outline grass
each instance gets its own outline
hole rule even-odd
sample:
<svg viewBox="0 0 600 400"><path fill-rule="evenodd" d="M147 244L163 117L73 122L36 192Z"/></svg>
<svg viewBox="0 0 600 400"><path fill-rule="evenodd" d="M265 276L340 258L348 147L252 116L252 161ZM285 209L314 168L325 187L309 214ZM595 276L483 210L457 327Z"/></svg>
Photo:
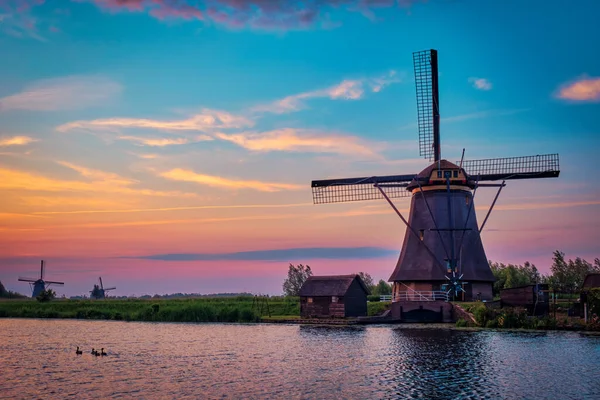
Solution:
<svg viewBox="0 0 600 400"><path fill-rule="evenodd" d="M380 314L390 307L391 306L391 302L387 301L389 302L371 302L367 303L368 315L369 316L375 316Z"/></svg>
<svg viewBox="0 0 600 400"><path fill-rule="evenodd" d="M265 303L258 305L251 296L234 297L170 299L82 300L56 300L45 303L29 300L13 300L0 302L0 317L29 318L62 318L85 319L138 321L181 322L253 322L268 314ZM269 299L268 305L271 315L299 315L299 303L297 298L274 297Z"/></svg>

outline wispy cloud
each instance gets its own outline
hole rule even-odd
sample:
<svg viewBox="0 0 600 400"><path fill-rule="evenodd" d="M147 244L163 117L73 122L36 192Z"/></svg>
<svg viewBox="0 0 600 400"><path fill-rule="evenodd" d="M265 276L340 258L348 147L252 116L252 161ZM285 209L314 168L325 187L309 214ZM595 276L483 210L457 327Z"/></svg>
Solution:
<svg viewBox="0 0 600 400"><path fill-rule="evenodd" d="M205 135L200 135L193 138L153 138L133 136L119 136L118 139L123 140L134 142L138 144L153 147L163 147L173 145L180 145L194 142L209 141L215 140L211 136ZM151 157L145 156L140 158L157 158L150 156Z"/></svg>
<svg viewBox="0 0 600 400"><path fill-rule="evenodd" d="M275 192L283 190L297 190L306 189L305 185L300 185L281 183L275 183L252 180L231 179L215 176L200 174L190 170L176 168L166 172L160 173L160 176L169 179L179 181L192 182L207 186L231 189L251 189L266 192Z"/></svg>
<svg viewBox="0 0 600 400"><path fill-rule="evenodd" d="M2 0L0 3L0 32L15 38L24 38L34 39L43 42L47 42L46 38L40 35L38 27L38 19L31 15L30 10L32 7L43 3L45 0Z"/></svg>
<svg viewBox="0 0 600 400"><path fill-rule="evenodd" d="M507 116L529 111L532 109L530 108L524 108L520 109L495 109L487 110L465 114L458 115L447 117L441 117L441 122L446 123L460 122L466 120L486 118L494 117L499 116ZM400 130L414 129L418 127L417 123L410 124L404 125L398 128Z"/></svg>
<svg viewBox="0 0 600 400"><path fill-rule="evenodd" d="M27 86L20 92L0 99L0 111L17 110L51 111L80 109L103 104L107 101L121 92L121 85L105 77L99 76L70 76L66 77L40 80Z"/></svg>
<svg viewBox="0 0 600 400"><path fill-rule="evenodd" d="M333 100L356 100L360 99L364 96L365 90L369 90L373 92L380 92L385 86L402 81L396 76L397 72L392 70L387 74L380 77L349 80L344 80L340 83L327 88L292 95L270 103L256 106L251 109L255 112L268 112L278 114L288 113L300 110L306 107L305 100L313 98L329 98Z"/></svg>
<svg viewBox="0 0 600 400"><path fill-rule="evenodd" d="M25 145L29 144L30 143L38 141L39 140L26 136L14 136L10 137L0 137L0 147L16 146Z"/></svg>
<svg viewBox="0 0 600 400"><path fill-rule="evenodd" d="M77 172L82 176L89 179L87 181L65 180L50 178L44 176L23 171L0 167L0 175L2 178L0 181L0 190L21 190L39 192L64 192L115 193L133 195L155 196L168 197L196 197L195 193L184 193L176 191L166 192L140 188L137 188L138 182L112 173L90 169L66 162L58 162L62 165Z"/></svg>
<svg viewBox="0 0 600 400"><path fill-rule="evenodd" d="M395 249L390 249L379 247L318 247L314 248L295 248L264 250L260 250L226 253L190 253L168 254L161 254L133 257L121 257L124 258L136 258L153 260L176 261L191 261L242 260L253 261L257 260L272 261L280 261L302 259L364 259L386 257L397 255L398 251Z"/></svg>
<svg viewBox="0 0 600 400"><path fill-rule="evenodd" d="M313 207L314 203L293 203L291 204L264 204L230 205L212 205L198 206L176 207L150 208L124 209L112 209L92 210L58 211L32 212L32 215L63 214L80 214L131 213L158 212L183 211L196 210L227 209L253 209L266 208L270 209L281 208L304 207Z"/></svg>
<svg viewBox="0 0 600 400"><path fill-rule="evenodd" d="M441 118L441 121L446 122L455 122L473 119L485 118L489 117L502 116L512 115L532 110L528 108L524 108L522 109L505 109L487 110L479 112L472 113L459 115L448 117Z"/></svg>
<svg viewBox="0 0 600 400"><path fill-rule="evenodd" d="M273 151L328 153L346 154L348 155L377 156L374 148L378 147L373 143L369 143L359 137L312 130L307 130L288 128L275 130L260 133L253 132L234 134L228 134L218 133L216 136L220 139L231 142L248 150L265 152Z"/></svg>
<svg viewBox="0 0 600 400"><path fill-rule="evenodd" d="M253 126L254 122L246 117L235 115L224 111L208 109L203 109L201 112L185 119L175 120L164 120L129 118L115 118L99 119L87 121L82 120L71 122L59 126L55 129L60 132L65 132L76 129L85 129L89 130L98 129L138 128L153 129L170 132L181 131L206 131L218 129L244 128Z"/></svg>
<svg viewBox="0 0 600 400"><path fill-rule="evenodd" d="M135 142L141 145L156 147L162 147L170 145L177 145L184 144L188 143L188 140L184 138L149 138L130 136L119 136L118 139L130 141Z"/></svg>
<svg viewBox="0 0 600 400"><path fill-rule="evenodd" d="M560 87L555 95L558 98L566 100L584 102L596 102L600 101L600 77L587 77L583 76L574 81L565 84Z"/></svg>
<svg viewBox="0 0 600 400"><path fill-rule="evenodd" d="M351 12L358 12L372 19L374 10L382 8L390 8L398 5L407 8L419 0L307 0L301 1L279 0L208 0L202 1L182 0L178 1L166 0L91 0L104 10L146 13L160 20L174 19L185 20L200 20L207 21L233 29L249 28L269 31L292 30L302 30L317 26L329 28L339 25L329 20L329 12L342 8Z"/></svg>
<svg viewBox="0 0 600 400"><path fill-rule="evenodd" d="M468 80L472 85L475 89L487 91L492 89L492 84L488 79L484 78L470 77Z"/></svg>

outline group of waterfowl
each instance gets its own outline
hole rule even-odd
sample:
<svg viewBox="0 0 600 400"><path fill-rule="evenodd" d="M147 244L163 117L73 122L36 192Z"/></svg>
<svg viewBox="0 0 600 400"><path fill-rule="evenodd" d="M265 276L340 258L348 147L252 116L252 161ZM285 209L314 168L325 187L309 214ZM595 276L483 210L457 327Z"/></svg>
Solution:
<svg viewBox="0 0 600 400"><path fill-rule="evenodd" d="M102 347L100 352L92 348L91 353L92 355L97 356L106 356L107 354ZM77 346L76 353L76 355L80 355L84 353L82 352L84 351L80 350L79 346Z"/></svg>

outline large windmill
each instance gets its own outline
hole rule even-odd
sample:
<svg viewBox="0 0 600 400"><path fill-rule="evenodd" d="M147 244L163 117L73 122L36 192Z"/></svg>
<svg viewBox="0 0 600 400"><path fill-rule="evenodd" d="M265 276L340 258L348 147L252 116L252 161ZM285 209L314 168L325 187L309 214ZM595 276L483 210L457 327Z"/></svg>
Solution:
<svg viewBox="0 0 600 400"><path fill-rule="evenodd" d="M404 241L397 264L389 280L393 285L393 300L430 300L454 298L491 300L494 277L489 267L480 234L493 208L506 180L559 177L559 154L461 161L454 163L441 159L437 55L437 50L427 50L413 53L416 88L420 155L433 163L418 174L413 174L320 180L312 181L313 200L315 204L381 199L388 202L406 226ZM498 191L481 226L477 222L473 202L477 189L483 187L497 187ZM408 220L401 214L390 198L411 197L411 204ZM485 183L491 181L502 181L495 183Z"/></svg>
<svg viewBox="0 0 600 400"><path fill-rule="evenodd" d="M32 287L32 297L34 298L38 296L41 292L45 290L51 285L64 285L64 282L50 281L44 280L45 263L44 260L41 260L41 264L40 277L38 278L27 278L19 277L18 280L19 281L29 282Z"/></svg>
<svg viewBox="0 0 600 400"><path fill-rule="evenodd" d="M105 288L103 286L103 282L101 277L99 277L99 285L95 283L92 291L90 291L90 298L95 299L102 299L106 298L106 292L117 289L115 288L117 287Z"/></svg>

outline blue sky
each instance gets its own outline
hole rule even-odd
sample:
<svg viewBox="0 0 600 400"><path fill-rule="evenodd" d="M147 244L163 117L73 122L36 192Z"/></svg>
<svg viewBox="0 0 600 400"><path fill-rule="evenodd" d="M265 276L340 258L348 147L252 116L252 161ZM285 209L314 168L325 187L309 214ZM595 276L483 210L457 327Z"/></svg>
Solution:
<svg viewBox="0 0 600 400"><path fill-rule="evenodd" d="M508 262L535 261L547 270L552 249L560 248L570 256L598 257L599 179L594 162L600 143L597 116L600 109L600 2L583 0L571 6L561 1L423 1L350 0L304 1L224 0L190 1L100 0L78 1L0 0L0 162L4 208L0 228L6 244L0 248L0 256L13 261L0 268L0 281L12 281L26 266L14 260L44 257L67 263L83 288L90 277L72 265L97 264L97 270L116 274L117 268L101 257L146 257L155 254L240 254L286 249L330 247L335 258L342 247L399 249L403 232L380 202L301 208L311 202L310 179L417 172L428 164L418 156L412 52L432 48L439 51L442 157L455 161L466 147L466 159L557 153L561 155L561 178L510 183L501 200L508 209L493 216L485 243L489 259ZM356 259L352 265L385 280L396 261L373 253L372 264ZM272 285L286 270L267 263L258 267L271 284L258 290L278 292ZM343 272L343 260L320 259L307 250L307 256L327 272ZM215 265L206 261L193 274L224 282ZM538 230L516 243L509 223L521 223ZM267 204L279 207L270 211L242 207ZM355 216L349 219L321 217L335 213ZM486 205L494 193L479 195ZM217 220L222 221L219 229L207 226ZM211 209L218 204L232 209ZM149 291L160 289L148 283Z"/></svg>

